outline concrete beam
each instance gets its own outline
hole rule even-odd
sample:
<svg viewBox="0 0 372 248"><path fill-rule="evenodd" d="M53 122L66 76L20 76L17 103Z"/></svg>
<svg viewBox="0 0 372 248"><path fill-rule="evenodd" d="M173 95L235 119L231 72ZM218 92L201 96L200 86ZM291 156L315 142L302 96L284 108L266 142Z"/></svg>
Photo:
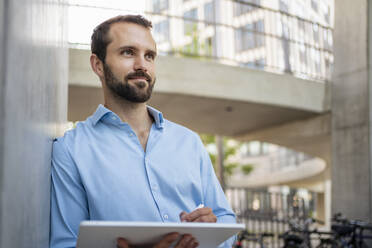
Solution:
<svg viewBox="0 0 372 248"><path fill-rule="evenodd" d="M310 155L324 159L329 165L331 160L331 116L329 113L318 116L296 121L294 121L271 127L260 129L237 136L234 138L244 141L250 141L257 140L276 144L309 154Z"/></svg>
<svg viewBox="0 0 372 248"><path fill-rule="evenodd" d="M287 75L282 75L219 64L209 61L203 61L187 58L159 57L157 64L157 81L152 98L149 104L161 110L168 119L184 125L198 132L218 134L226 136L236 136L256 130L289 122L308 118L329 110L329 97L326 84L322 83L304 80ZM98 104L103 102L100 83L90 67L89 62L90 51L84 50L70 49L69 98L69 106L68 119L72 121L83 120L93 112Z"/></svg>
<svg viewBox="0 0 372 248"><path fill-rule="evenodd" d="M297 78L287 74L277 74L263 71L224 65L211 61L204 61L196 59L167 56L159 56L157 60L157 83L155 88L155 92L172 94L179 94L221 99L247 102L292 109L316 113L322 113L329 110L329 97L326 84ZM89 61L90 51L86 50L70 49L70 63L69 84L77 86L100 87L100 82L90 68Z"/></svg>
<svg viewBox="0 0 372 248"><path fill-rule="evenodd" d="M251 174L247 176L241 173L237 173L232 176L229 180L229 185L235 187L260 187L276 185L284 184L287 185L290 183L300 182L308 178L318 176L326 169L326 165L324 160L317 158L313 158L313 159L305 161L295 167L278 170L267 174L267 170L254 170ZM321 186L317 185L319 187L312 187L321 192L325 190ZM318 180L315 184L313 180L308 186L319 184Z"/></svg>

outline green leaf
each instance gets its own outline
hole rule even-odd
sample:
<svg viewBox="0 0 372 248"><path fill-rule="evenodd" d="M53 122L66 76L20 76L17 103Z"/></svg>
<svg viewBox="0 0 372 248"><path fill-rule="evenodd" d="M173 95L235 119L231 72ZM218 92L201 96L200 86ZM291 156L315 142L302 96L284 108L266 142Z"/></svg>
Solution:
<svg viewBox="0 0 372 248"><path fill-rule="evenodd" d="M224 166L224 170L226 175L231 176L233 174L233 170L237 167L238 167L238 164L236 163L232 163L228 164Z"/></svg>
<svg viewBox="0 0 372 248"><path fill-rule="evenodd" d="M205 144L203 145L215 144L215 137L214 135L206 134L202 134L200 135L202 142Z"/></svg>
<svg viewBox="0 0 372 248"><path fill-rule="evenodd" d="M242 171L245 175L249 175L254 169L254 165L252 164L245 164L247 165L242 165L241 168Z"/></svg>

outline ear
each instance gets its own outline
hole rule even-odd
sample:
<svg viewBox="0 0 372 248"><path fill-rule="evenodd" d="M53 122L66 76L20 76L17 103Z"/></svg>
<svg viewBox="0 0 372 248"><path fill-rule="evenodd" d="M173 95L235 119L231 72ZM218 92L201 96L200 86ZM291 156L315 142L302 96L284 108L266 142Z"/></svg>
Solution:
<svg viewBox="0 0 372 248"><path fill-rule="evenodd" d="M98 58L96 54L91 54L90 58L90 62L91 66L92 69L99 78L103 78L104 77L103 62Z"/></svg>

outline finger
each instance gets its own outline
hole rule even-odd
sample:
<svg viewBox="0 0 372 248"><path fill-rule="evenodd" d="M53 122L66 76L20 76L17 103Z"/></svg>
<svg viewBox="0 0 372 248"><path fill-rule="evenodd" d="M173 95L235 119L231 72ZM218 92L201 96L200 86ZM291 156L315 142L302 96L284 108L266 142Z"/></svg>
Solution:
<svg viewBox="0 0 372 248"><path fill-rule="evenodd" d="M185 220L189 222L193 222L196 219L204 215L208 215L212 213L213 213L211 208L207 207L205 207L203 208L197 209L190 213L185 216L184 215Z"/></svg>
<svg viewBox="0 0 372 248"><path fill-rule="evenodd" d="M191 248L195 247L196 244L198 244L197 240L193 237L186 243L185 248Z"/></svg>
<svg viewBox="0 0 372 248"><path fill-rule="evenodd" d="M187 245L186 248L192 248L196 247L196 244L198 244L197 240L194 238L192 238Z"/></svg>
<svg viewBox="0 0 372 248"><path fill-rule="evenodd" d="M117 241L117 247L120 248L129 248L129 245L127 241L123 238L118 238Z"/></svg>
<svg viewBox="0 0 372 248"><path fill-rule="evenodd" d="M213 214L209 214L211 215L204 215L199 217L192 222L197 222L212 223L216 223L217 221L217 217Z"/></svg>
<svg viewBox="0 0 372 248"><path fill-rule="evenodd" d="M194 242L192 248L195 248L199 246L199 244L196 240L196 242Z"/></svg>
<svg viewBox="0 0 372 248"><path fill-rule="evenodd" d="M170 233L165 236L164 237L154 248L167 248L175 241L179 238L179 233Z"/></svg>
<svg viewBox="0 0 372 248"><path fill-rule="evenodd" d="M181 248L188 247L189 243L192 242L193 242L194 238L189 234L184 234L177 244L176 244L175 248Z"/></svg>
<svg viewBox="0 0 372 248"><path fill-rule="evenodd" d="M181 222L185 222L186 221L185 217L186 217L188 213L184 211L182 211L179 216L180 216L180 218Z"/></svg>

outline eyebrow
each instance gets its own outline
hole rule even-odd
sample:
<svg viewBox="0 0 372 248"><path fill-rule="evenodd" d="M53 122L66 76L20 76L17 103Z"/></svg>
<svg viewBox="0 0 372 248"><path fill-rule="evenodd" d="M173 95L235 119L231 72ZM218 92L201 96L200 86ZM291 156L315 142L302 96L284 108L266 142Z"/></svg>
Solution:
<svg viewBox="0 0 372 248"><path fill-rule="evenodd" d="M120 51L127 49L132 49L137 51L138 49L137 47L133 46L122 46L117 49ZM157 52L156 51L151 49L147 49L146 52L149 52L156 56L157 54Z"/></svg>

